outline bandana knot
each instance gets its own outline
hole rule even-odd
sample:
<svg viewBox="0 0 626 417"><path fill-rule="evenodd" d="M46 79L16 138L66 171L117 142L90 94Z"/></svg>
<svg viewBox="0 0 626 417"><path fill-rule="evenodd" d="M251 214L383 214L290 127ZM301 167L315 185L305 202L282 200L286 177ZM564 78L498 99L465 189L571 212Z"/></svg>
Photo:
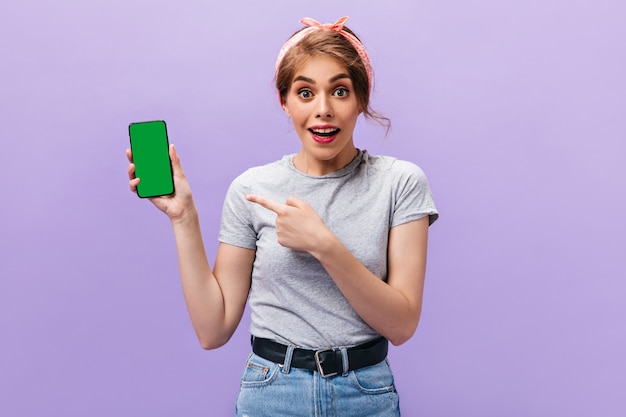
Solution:
<svg viewBox="0 0 626 417"><path fill-rule="evenodd" d="M326 29L340 33L342 31L346 21L348 20L347 15L338 20L334 23L329 23L323 24L311 18L307 17L301 19L300 22L301 23L308 27L317 27Z"/></svg>

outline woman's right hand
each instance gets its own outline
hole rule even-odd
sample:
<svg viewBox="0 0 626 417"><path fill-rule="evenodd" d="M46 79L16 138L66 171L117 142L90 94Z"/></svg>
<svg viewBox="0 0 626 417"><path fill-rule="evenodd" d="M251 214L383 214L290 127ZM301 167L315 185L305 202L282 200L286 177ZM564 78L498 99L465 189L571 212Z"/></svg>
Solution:
<svg viewBox="0 0 626 417"><path fill-rule="evenodd" d="M194 212L195 210L191 189L183 171L180 161L173 144L169 148L169 153L172 165L175 193L171 195L148 198L152 203L169 217L171 221L175 221L183 219L190 213ZM130 149L126 149L126 155L130 163L128 171L130 190L137 194L137 185L141 180L135 176L135 166L133 162L132 153Z"/></svg>

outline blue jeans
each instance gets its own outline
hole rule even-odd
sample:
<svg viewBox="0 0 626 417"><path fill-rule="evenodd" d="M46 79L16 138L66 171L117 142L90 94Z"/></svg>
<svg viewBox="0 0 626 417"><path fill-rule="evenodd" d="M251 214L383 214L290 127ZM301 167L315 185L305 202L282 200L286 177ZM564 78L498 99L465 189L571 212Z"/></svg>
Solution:
<svg viewBox="0 0 626 417"><path fill-rule="evenodd" d="M325 378L316 371L294 368L290 366L290 354L288 350L284 364L277 364L250 353L242 378L240 390L236 406L236 417L393 417L400 416L398 394L395 387L392 372L386 359L375 365Z"/></svg>

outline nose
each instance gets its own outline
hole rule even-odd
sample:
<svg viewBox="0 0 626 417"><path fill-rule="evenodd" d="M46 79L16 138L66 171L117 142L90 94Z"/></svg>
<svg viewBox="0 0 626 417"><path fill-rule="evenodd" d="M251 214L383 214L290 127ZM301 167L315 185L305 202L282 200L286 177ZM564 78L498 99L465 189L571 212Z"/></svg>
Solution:
<svg viewBox="0 0 626 417"><path fill-rule="evenodd" d="M318 101L317 112L316 117L325 119L333 117L333 113L332 104L329 97L325 96L326 95L318 96Z"/></svg>

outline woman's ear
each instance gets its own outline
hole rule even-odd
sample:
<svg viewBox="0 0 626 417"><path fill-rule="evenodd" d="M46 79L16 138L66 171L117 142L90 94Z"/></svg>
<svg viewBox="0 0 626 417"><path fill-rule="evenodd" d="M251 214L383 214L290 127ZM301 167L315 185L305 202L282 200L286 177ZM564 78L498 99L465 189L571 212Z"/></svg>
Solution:
<svg viewBox="0 0 626 417"><path fill-rule="evenodd" d="M288 106L287 108L286 102L280 94L280 92L278 92L278 99L281 106L286 115L290 118L291 117L289 113Z"/></svg>
<svg viewBox="0 0 626 417"><path fill-rule="evenodd" d="M292 118L291 117L288 106L287 106L286 102L285 102L281 100L281 106L286 115L290 118Z"/></svg>

